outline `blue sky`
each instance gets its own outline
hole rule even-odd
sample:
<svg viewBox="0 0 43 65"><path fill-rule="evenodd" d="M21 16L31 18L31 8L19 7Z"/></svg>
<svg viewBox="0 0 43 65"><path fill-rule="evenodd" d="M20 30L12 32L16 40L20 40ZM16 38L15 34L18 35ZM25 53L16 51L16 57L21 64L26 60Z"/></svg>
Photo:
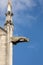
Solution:
<svg viewBox="0 0 43 65"><path fill-rule="evenodd" d="M12 0L12 4L13 8L12 6L13 10L12 8L14 14L13 18L14 28L14 35L17 36L24 36L30 38L30 42L26 43L21 43L20 45L20 43L15 46L13 46L13 65L43 65L43 0ZM7 0L0 0L0 26L4 27L3 26L3 25L5 22L5 14L7 7L6 9L7 5Z"/></svg>

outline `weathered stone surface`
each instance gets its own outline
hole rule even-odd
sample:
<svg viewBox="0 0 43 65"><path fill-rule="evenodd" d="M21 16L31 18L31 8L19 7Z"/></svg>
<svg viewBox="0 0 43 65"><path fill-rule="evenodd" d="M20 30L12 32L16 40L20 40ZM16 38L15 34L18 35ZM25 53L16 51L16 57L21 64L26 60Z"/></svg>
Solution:
<svg viewBox="0 0 43 65"><path fill-rule="evenodd" d="M6 30L5 32L4 29L0 28L0 65L12 65L12 42L10 40L11 35L12 36L11 32L11 28L10 30L8 25L8 29L6 34Z"/></svg>
<svg viewBox="0 0 43 65"><path fill-rule="evenodd" d="M6 65L6 32L4 30L0 29L0 65Z"/></svg>

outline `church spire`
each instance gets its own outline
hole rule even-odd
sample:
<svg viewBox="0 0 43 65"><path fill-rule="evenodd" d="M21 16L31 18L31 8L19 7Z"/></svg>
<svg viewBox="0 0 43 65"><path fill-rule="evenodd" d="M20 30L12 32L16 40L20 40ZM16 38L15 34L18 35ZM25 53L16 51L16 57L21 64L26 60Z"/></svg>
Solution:
<svg viewBox="0 0 43 65"><path fill-rule="evenodd" d="M12 8L11 0L8 0L8 10L6 10L11 12Z"/></svg>
<svg viewBox="0 0 43 65"><path fill-rule="evenodd" d="M13 14L12 11L12 7L11 0L8 0L7 8L6 19L6 23L4 24L8 24L8 23L12 24L12 18Z"/></svg>

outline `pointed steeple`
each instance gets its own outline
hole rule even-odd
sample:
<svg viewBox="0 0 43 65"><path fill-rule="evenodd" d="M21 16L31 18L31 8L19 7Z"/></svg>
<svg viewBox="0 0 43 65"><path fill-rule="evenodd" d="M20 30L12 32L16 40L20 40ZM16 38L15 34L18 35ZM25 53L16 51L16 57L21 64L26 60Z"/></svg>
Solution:
<svg viewBox="0 0 43 65"><path fill-rule="evenodd" d="M12 7L11 0L8 0L7 9L6 17L6 21L5 26L7 23L14 24L12 22L12 18L13 14L12 11Z"/></svg>
<svg viewBox="0 0 43 65"><path fill-rule="evenodd" d="M8 10L6 10L11 12L12 8L11 0L8 0Z"/></svg>
<svg viewBox="0 0 43 65"><path fill-rule="evenodd" d="M12 11L12 7L11 0L8 0L7 9L6 18L4 26L4 29L7 31L9 39L8 37L9 40L10 36L11 38L13 34L13 30L14 26L12 18L13 14Z"/></svg>

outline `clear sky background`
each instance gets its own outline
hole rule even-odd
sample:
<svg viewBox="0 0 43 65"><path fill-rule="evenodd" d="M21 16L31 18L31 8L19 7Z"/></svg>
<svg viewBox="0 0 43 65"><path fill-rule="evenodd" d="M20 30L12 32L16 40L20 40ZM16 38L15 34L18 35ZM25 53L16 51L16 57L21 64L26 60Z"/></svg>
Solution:
<svg viewBox="0 0 43 65"><path fill-rule="evenodd" d="M12 8L14 14L13 18L14 28L14 35L17 36L24 36L30 38L30 42L26 43L21 43L20 45L20 43L15 46L13 46L13 65L43 65L43 0L12 0L12 4L13 8L12 6L13 10ZM5 22L5 14L7 7L7 0L0 0L0 26L4 27L3 26L3 25Z"/></svg>

